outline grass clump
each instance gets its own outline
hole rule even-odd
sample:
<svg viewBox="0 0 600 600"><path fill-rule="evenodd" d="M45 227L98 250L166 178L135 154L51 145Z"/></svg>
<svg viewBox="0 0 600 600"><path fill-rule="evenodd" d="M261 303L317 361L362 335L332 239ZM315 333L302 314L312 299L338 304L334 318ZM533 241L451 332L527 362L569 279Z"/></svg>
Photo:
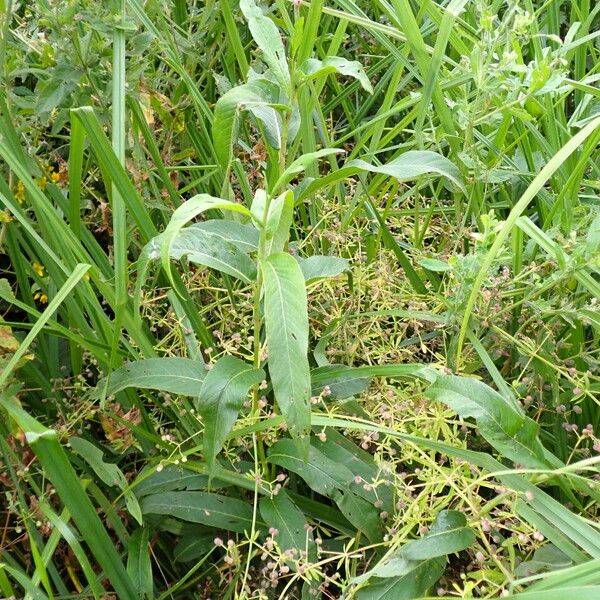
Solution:
<svg viewBox="0 0 600 600"><path fill-rule="evenodd" d="M406 0L359 5L350 0L300 2L62 1L6 2L2 12L0 115L0 310L1 596L9 598L155 598L407 600L436 597L537 599L600 597L598 515L599 389L599 265L597 68L600 10L591 3L485 0L418 3Z"/></svg>

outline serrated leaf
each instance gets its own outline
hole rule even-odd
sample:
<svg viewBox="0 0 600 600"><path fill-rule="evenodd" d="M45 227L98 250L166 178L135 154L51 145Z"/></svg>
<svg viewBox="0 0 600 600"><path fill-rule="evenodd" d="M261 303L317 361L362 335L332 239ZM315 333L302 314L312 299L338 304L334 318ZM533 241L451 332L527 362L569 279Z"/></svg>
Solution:
<svg viewBox="0 0 600 600"><path fill-rule="evenodd" d="M344 58L335 56L331 56L321 60L312 58L307 60L301 65L300 70L301 75L308 79L312 79L324 75L332 73L337 73L357 79L364 90L371 94L373 93L373 88L361 64L357 61L350 61Z"/></svg>
<svg viewBox="0 0 600 600"><path fill-rule="evenodd" d="M268 453L268 461L295 473L303 479L311 489L323 495L332 497L334 490L348 490L353 478L351 471L344 466L332 461L314 447L310 446L307 461L302 456L303 449L297 440L283 439L272 445Z"/></svg>
<svg viewBox="0 0 600 600"><path fill-rule="evenodd" d="M213 527L241 533L252 530L252 509L250 505L240 500L213 493L190 491L157 494L146 496L141 500L141 507L144 514L150 513L155 514L167 515L190 522L199 523Z"/></svg>
<svg viewBox="0 0 600 600"><path fill-rule="evenodd" d="M350 271L350 265L347 260L340 257L332 256L313 255L307 258L296 257L301 269L306 282L308 283L313 282L319 279L334 277L346 272Z"/></svg>
<svg viewBox="0 0 600 600"><path fill-rule="evenodd" d="M445 403L462 417L475 417L480 433L496 450L514 462L533 468L547 468L548 466L544 458L544 449L537 436L539 428L536 422L530 419L497 392L482 382L471 378L448 375L439 375L432 385L426 390L426 397Z"/></svg>
<svg viewBox="0 0 600 600"><path fill-rule="evenodd" d="M206 375L206 369L203 363L186 358L170 357L163 357L136 361L126 364L113 372L109 377L101 380L93 391L91 396L96 398L105 392L106 396L110 396L130 387L163 391L174 394L180 394L188 396L197 396Z"/></svg>
<svg viewBox="0 0 600 600"><path fill-rule="evenodd" d="M308 319L305 283L299 266L291 255L280 252L272 254L262 262L264 307L266 336L268 351L268 365L275 398L288 426L291 435L298 438L307 435L310 428L310 373L307 354L308 350Z"/></svg>
<svg viewBox="0 0 600 600"><path fill-rule="evenodd" d="M211 473L214 468L216 458L238 417L239 413L251 387L260 383L265 377L264 370L256 368L240 359L232 356L225 356L216 362L206 376L200 391L198 403L198 409L204 421L203 452Z"/></svg>

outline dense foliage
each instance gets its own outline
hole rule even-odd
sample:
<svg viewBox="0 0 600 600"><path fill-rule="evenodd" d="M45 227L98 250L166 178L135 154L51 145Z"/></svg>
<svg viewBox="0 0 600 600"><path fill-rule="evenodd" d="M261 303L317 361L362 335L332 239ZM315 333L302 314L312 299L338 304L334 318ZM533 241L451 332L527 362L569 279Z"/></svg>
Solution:
<svg viewBox="0 0 600 600"><path fill-rule="evenodd" d="M600 599L600 533L598 529L600 430L600 217L598 197L600 186L600 5L587 0L371 0L293 0L111 0L4 0L0 9L0 237L2 277L0 281L0 595L11 599L303 599L407 600L429 597L556 599Z"/></svg>

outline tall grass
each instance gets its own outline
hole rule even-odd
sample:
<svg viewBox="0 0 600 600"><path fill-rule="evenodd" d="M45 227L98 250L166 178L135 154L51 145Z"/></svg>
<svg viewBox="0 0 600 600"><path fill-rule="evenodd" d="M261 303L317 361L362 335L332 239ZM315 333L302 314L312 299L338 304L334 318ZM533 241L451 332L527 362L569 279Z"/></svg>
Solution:
<svg viewBox="0 0 600 600"><path fill-rule="evenodd" d="M48 598L418 598L445 594L468 598L597 598L600 592L597 516L599 265L597 74L600 7L584 2L480 0L418 3L408 0L284 2L141 2L6 2L2 12L0 119L0 241L3 251L0 291L0 438L3 498L0 589L5 597Z"/></svg>

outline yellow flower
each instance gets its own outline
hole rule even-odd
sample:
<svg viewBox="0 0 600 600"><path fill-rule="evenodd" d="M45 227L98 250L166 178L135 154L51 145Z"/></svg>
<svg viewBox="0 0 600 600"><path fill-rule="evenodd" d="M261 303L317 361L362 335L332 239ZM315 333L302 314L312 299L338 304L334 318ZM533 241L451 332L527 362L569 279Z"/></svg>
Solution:
<svg viewBox="0 0 600 600"><path fill-rule="evenodd" d="M42 304L46 304L48 301L48 295L44 293L39 291L34 294L34 299L38 301Z"/></svg>
<svg viewBox="0 0 600 600"><path fill-rule="evenodd" d="M44 277L45 267L39 263L34 261L32 264L32 266L34 270L39 277Z"/></svg>
<svg viewBox="0 0 600 600"><path fill-rule="evenodd" d="M42 177L36 180L36 182L38 186L41 190L45 190L47 185L48 181L46 176L42 176Z"/></svg>
<svg viewBox="0 0 600 600"><path fill-rule="evenodd" d="M17 201L21 204L24 202L25 198L25 188L23 183L19 180L17 183L15 194L14 194Z"/></svg>
<svg viewBox="0 0 600 600"><path fill-rule="evenodd" d="M56 184L60 181L61 177L59 172L52 172L50 175L52 182Z"/></svg>

